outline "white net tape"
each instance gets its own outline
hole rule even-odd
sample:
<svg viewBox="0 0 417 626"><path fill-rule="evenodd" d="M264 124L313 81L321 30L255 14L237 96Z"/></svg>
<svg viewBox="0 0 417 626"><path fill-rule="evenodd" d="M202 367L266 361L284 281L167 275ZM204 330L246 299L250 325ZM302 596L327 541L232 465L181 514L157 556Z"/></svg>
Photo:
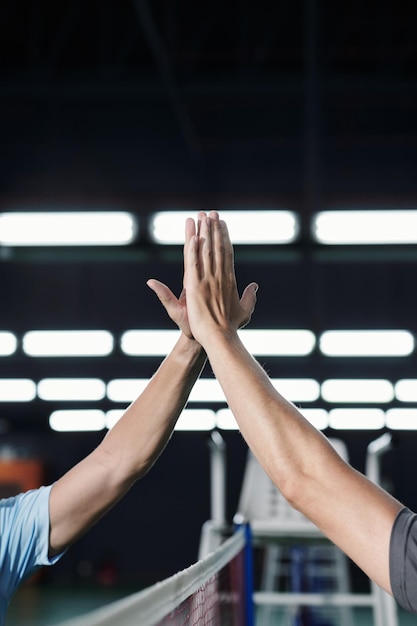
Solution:
<svg viewBox="0 0 417 626"><path fill-rule="evenodd" d="M220 546L216 551L184 570L140 592L134 594L82 616L61 622L58 626L131 626L140 624L140 626L155 626L184 601L204 586L228 563L244 548L246 539L243 527Z"/></svg>

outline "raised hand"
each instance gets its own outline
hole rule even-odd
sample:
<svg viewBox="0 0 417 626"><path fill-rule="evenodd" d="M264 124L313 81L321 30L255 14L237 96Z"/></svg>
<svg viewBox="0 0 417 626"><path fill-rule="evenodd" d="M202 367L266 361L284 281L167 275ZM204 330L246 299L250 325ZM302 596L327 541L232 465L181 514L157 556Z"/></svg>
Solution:
<svg viewBox="0 0 417 626"><path fill-rule="evenodd" d="M147 284L155 293L167 312L169 316L177 325L188 338L193 338L188 318L186 302L186 294L184 286L178 298L176 297L170 288L165 284L156 279L148 279ZM201 212L198 214L197 229L193 219L186 220L184 254L184 284L185 282L185 274L187 262L186 257L190 241L196 234L199 229L200 220L206 217L205 213Z"/></svg>
<svg viewBox="0 0 417 626"><path fill-rule="evenodd" d="M220 330L225 332L238 329L248 323L254 310L256 299L257 283L251 283L245 289L240 299L235 278L233 249L230 240L227 227L224 221L220 221L217 212L210 212L208 216L204 214L199 214L198 232L193 234L192 220L187 220L186 231L187 232L184 257L185 263L184 285L187 295L187 303L188 317L193 336L204 345L204 340L209 339L210 333Z"/></svg>

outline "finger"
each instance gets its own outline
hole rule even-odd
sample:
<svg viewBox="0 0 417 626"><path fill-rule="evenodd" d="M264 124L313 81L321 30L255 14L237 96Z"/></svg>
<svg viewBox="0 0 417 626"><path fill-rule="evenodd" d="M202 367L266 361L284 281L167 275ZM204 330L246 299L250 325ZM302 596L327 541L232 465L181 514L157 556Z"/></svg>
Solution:
<svg viewBox="0 0 417 626"><path fill-rule="evenodd" d="M220 274L222 274L224 265L224 240L223 230L220 222L218 212L210 212L209 216L211 221L212 229L212 238L213 258L212 260L213 272Z"/></svg>
<svg viewBox="0 0 417 626"><path fill-rule="evenodd" d="M212 225L210 217L206 216L206 218L202 220L200 224L199 245L199 251L200 273L202 275L212 274Z"/></svg>
<svg viewBox="0 0 417 626"><path fill-rule="evenodd" d="M198 284L200 277L201 269L200 271L199 254L199 240L197 236L191 237L186 246L185 260L184 283L184 287L187 291L187 286L194 285Z"/></svg>
<svg viewBox="0 0 417 626"><path fill-rule="evenodd" d="M234 253L232 244L230 238L227 225L225 221L220 220L221 230L222 228L223 244L223 253L224 265L223 270L226 276L232 277L232 279L236 285L236 280L234 266Z"/></svg>
<svg viewBox="0 0 417 626"><path fill-rule="evenodd" d="M185 224L185 241L183 251L184 274L183 281L184 284L185 278L186 267L187 265L186 260L186 256L189 245L190 239L196 235L196 225L194 219L190 218L187 218Z"/></svg>
<svg viewBox="0 0 417 626"><path fill-rule="evenodd" d="M189 241L190 238L196 234L196 227L194 219L190 218L186 218L185 229L185 242Z"/></svg>
<svg viewBox="0 0 417 626"><path fill-rule="evenodd" d="M166 309L173 304L177 304L178 300L169 287L163 283L155 279L149 279L146 284L154 291L158 298Z"/></svg>
<svg viewBox="0 0 417 626"><path fill-rule="evenodd" d="M200 234L200 229L202 221L204 221L207 217L207 215L205 211L200 211L199 213L198 211L197 222L197 236L201 235Z"/></svg>
<svg viewBox="0 0 417 626"><path fill-rule="evenodd" d="M250 283L245 289L240 300L240 305L244 315L242 321L243 325L247 324L250 320L256 305L257 298L256 295L258 288L258 283Z"/></svg>

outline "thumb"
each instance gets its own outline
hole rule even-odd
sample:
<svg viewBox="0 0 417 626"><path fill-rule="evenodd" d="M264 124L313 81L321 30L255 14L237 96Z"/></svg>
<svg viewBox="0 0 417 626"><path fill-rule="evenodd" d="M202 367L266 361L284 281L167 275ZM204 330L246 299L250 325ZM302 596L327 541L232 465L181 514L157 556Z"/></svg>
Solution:
<svg viewBox="0 0 417 626"><path fill-rule="evenodd" d="M256 294L259 287L257 283L250 283L245 289L240 300L240 304L242 309L247 317L247 321L249 321L253 312L255 308L257 297L256 299Z"/></svg>
<svg viewBox="0 0 417 626"><path fill-rule="evenodd" d="M167 309L172 303L177 301L177 299L168 286L161 282L155 279L149 279L146 284L147 284L149 288L153 290L162 304Z"/></svg>

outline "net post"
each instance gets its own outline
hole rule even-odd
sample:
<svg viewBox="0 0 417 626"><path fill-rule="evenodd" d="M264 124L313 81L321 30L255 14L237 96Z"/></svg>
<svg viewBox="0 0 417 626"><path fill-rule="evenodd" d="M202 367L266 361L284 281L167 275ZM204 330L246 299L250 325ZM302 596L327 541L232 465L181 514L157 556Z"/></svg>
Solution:
<svg viewBox="0 0 417 626"><path fill-rule="evenodd" d="M253 574L253 558L252 535L250 524L245 522L235 524L235 531L242 527L244 530L245 539L244 554L244 569L245 605L245 609L246 621L245 626L255 626L255 616L253 596L254 587Z"/></svg>

